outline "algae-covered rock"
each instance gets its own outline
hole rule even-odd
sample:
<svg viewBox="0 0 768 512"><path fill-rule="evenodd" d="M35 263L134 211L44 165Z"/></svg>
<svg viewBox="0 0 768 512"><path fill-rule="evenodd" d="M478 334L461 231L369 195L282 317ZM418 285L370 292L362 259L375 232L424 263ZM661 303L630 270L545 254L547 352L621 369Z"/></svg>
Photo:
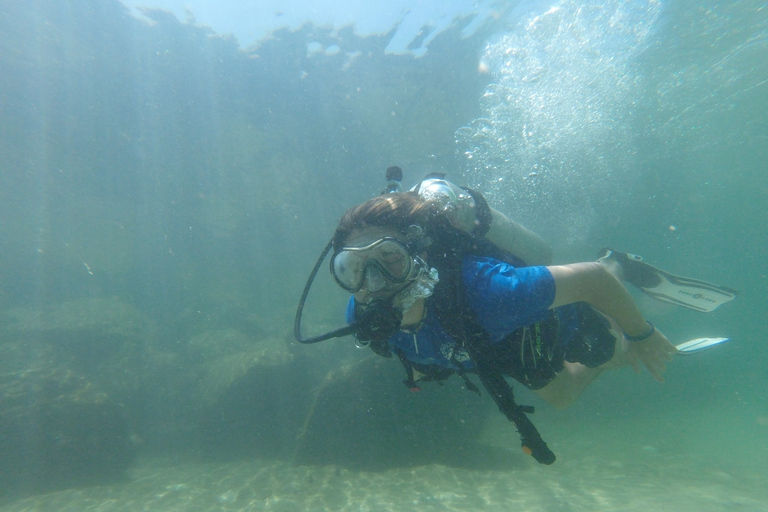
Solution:
<svg viewBox="0 0 768 512"><path fill-rule="evenodd" d="M294 462L308 464L335 464L369 470L374 470L438 462L453 465L462 465L470 459L485 458L489 467L499 465L497 459L487 447L480 446L477 441L488 411L489 401L464 389L459 378L450 379L441 385L433 382L424 383L421 392L410 392L402 383L403 369L396 359L370 358L330 371L322 382L311 390L312 401L309 406L295 446Z"/></svg>
<svg viewBox="0 0 768 512"><path fill-rule="evenodd" d="M14 309L3 312L0 316L0 333L10 338L33 338L60 346L65 346L68 350L83 351L100 354L111 353L123 342L129 341L136 342L152 335L153 329L150 322L135 308L117 298L81 298L50 306L42 310Z"/></svg>
<svg viewBox="0 0 768 512"><path fill-rule="evenodd" d="M221 329L201 333L191 337L186 346L187 352L191 360L203 364L221 357L240 354L252 348L256 344L255 340L240 331L236 329Z"/></svg>
<svg viewBox="0 0 768 512"><path fill-rule="evenodd" d="M147 341L154 338L154 326L139 310L117 298L81 298L49 306L41 310L13 309L0 313L0 338L12 343L46 345L60 365L79 372L96 382L114 399L123 403L132 395L138 394L144 375L143 351Z"/></svg>
<svg viewBox="0 0 768 512"><path fill-rule="evenodd" d="M123 408L90 380L56 357L54 348L48 344L28 340L20 342L7 342L0 345L0 492L11 493L37 492L117 477L131 464L134 455L130 432Z"/></svg>
<svg viewBox="0 0 768 512"><path fill-rule="evenodd" d="M195 351L192 359L198 362L196 368L199 376L195 399L201 446L204 452L212 457L276 456L289 454L309 402L307 391L311 380L307 371L300 368L287 343L280 337L267 337L253 338L234 330L222 330L201 334L190 340L188 348Z"/></svg>
<svg viewBox="0 0 768 512"><path fill-rule="evenodd" d="M53 489L119 475L130 465L133 458L132 426L143 401L147 371L144 359L148 342L154 338L154 326L136 308L116 298L80 298L36 310L19 308L0 313L0 481L15 491Z"/></svg>
<svg viewBox="0 0 768 512"><path fill-rule="evenodd" d="M200 334L190 339L187 346L191 359L199 364L198 369L200 380L197 396L204 405L212 405L232 386L250 372L258 372L266 368L288 365L294 359L285 344L275 339L254 339L234 329L225 329Z"/></svg>

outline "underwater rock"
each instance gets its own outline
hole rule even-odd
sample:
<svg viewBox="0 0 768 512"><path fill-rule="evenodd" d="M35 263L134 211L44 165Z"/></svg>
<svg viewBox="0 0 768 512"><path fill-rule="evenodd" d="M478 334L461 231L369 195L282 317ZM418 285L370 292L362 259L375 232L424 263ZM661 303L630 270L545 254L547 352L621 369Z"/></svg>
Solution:
<svg viewBox="0 0 768 512"><path fill-rule="evenodd" d="M488 455L488 448L476 444L489 410L487 401L462 388L460 379L455 377L440 384L433 382L424 384L420 392L410 392L402 383L403 369L396 360L371 357L360 362L331 372L319 387L313 389L313 402L307 411L304 424L299 433L294 459L296 463L333 464L366 470L377 470L433 463L452 465L465 465L482 456L488 466L495 457Z"/></svg>
<svg viewBox="0 0 768 512"><path fill-rule="evenodd" d="M479 439L488 415L495 412L492 401L465 390L460 379L454 378L442 384L428 382L420 393L413 393L402 385L403 369L397 360L369 357L341 365L321 361L332 355L315 352L311 357L294 352L284 340L268 338L254 341L250 349L238 353L222 354L202 365L196 404L199 415L200 444L206 456L217 459L275 457L302 464L334 465L371 471L433 463L460 466L487 467L508 467L514 459L508 452L480 444ZM237 339L232 332L218 332L218 342ZM332 352L334 347L328 344L325 349ZM213 340L217 333L209 333Z"/></svg>
<svg viewBox="0 0 768 512"><path fill-rule="evenodd" d="M189 346L198 348L197 354L210 354L210 358L198 364L198 386L195 393L195 409L199 412L198 421L201 446L206 455L219 459L258 456L287 456L290 452L310 401L307 391L311 386L311 373L301 368L288 346L281 338L269 337L254 339L232 330L224 330L203 334L190 341ZM204 350L200 345L201 340L207 340L210 346Z"/></svg>
<svg viewBox="0 0 768 512"><path fill-rule="evenodd" d="M41 310L13 309L0 313L0 337L18 344L32 344L50 347L52 356L59 365L78 372L98 384L116 401L124 403L140 392L146 369L143 351L148 341L155 338L155 325L135 308L117 298L82 298L48 306Z"/></svg>
<svg viewBox="0 0 768 512"><path fill-rule="evenodd" d="M5 493L37 492L94 482L120 476L134 458L134 440L140 438L132 431L147 396L147 376L153 367L145 361L150 351L147 342L154 339L154 325L134 307L116 298L82 298L48 306L39 310L16 308L0 313L0 486Z"/></svg>
<svg viewBox="0 0 768 512"><path fill-rule="evenodd" d="M32 341L0 344L0 493L7 495L41 492L89 483L101 482L120 477L132 462L134 455L133 445L123 408L89 380L55 357L55 350L50 345Z"/></svg>
<svg viewBox="0 0 768 512"><path fill-rule="evenodd" d="M206 364L202 367L204 375L201 381L198 396L203 403L209 404L214 402L239 380L244 378L251 372L263 373L268 368L281 366L289 361L287 355L267 348L254 348L242 353L221 357Z"/></svg>
<svg viewBox="0 0 768 512"><path fill-rule="evenodd" d="M186 351L191 360L201 364L226 356L237 355L247 351L252 348L257 341L237 329L220 329L205 332L192 336L186 344Z"/></svg>
<svg viewBox="0 0 768 512"><path fill-rule="evenodd" d="M43 310L11 309L0 314L0 333L8 337L20 339L34 339L54 345L63 353L67 353L76 358L87 358L90 363L94 359L106 358L117 352L122 344L128 342L140 342L152 334L153 328L150 322L135 308L117 298L81 298L50 306Z"/></svg>
<svg viewBox="0 0 768 512"><path fill-rule="evenodd" d="M220 329L201 333L191 337L185 346L184 355L194 366L198 385L195 396L206 405L217 401L220 395L251 371L259 372L263 368L288 365L294 358L285 344L274 338L250 336L236 329Z"/></svg>

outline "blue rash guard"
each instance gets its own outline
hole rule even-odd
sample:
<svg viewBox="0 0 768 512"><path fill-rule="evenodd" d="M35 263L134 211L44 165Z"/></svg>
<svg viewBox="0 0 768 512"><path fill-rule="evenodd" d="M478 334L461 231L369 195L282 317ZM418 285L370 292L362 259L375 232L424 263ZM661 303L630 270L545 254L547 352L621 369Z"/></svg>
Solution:
<svg viewBox="0 0 768 512"><path fill-rule="evenodd" d="M547 316L555 295L555 285L554 278L546 267L516 267L495 259L467 254L463 260L462 277L468 301L476 316L476 320L490 335L491 342L497 344L507 335L521 327L531 325ZM470 370L474 367L468 355L440 325L433 311L427 308L427 313L420 327L416 332L400 331L388 341L390 349L402 352L410 362L421 365L434 365L448 369L457 369L455 361L461 364L463 369ZM578 326L578 316L572 304L556 308L561 334L559 342L565 344L569 342L568 332L574 332ZM354 319L354 297L347 306L346 317L350 324Z"/></svg>

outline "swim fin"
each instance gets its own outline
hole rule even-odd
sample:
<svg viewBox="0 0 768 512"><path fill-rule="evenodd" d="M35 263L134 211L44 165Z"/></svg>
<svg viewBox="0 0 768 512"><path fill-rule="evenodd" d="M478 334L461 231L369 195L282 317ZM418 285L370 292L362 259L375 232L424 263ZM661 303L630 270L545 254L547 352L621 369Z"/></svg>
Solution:
<svg viewBox="0 0 768 512"><path fill-rule="evenodd" d="M698 338L676 345L679 354L686 355L698 352L715 346L730 340L730 338Z"/></svg>
<svg viewBox="0 0 768 512"><path fill-rule="evenodd" d="M641 256L616 251L606 248L601 251L598 260L605 264L622 278L652 298L703 312L710 312L725 303L734 299L738 295L735 290L692 278L677 276L644 262Z"/></svg>

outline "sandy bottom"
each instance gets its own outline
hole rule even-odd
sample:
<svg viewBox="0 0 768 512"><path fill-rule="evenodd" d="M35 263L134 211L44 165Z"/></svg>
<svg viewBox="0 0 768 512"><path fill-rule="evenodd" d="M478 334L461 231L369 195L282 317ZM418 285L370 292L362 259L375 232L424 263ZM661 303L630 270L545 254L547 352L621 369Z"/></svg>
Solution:
<svg viewBox="0 0 768 512"><path fill-rule="evenodd" d="M703 466L682 458L662 455L649 445L632 454L632 463L625 456L608 459L603 455L588 455L559 462L550 467L537 466L521 456L520 469L505 471L481 471L431 465L373 473L351 471L340 467L294 466L285 463L258 461L222 464L194 464L164 467L147 462L132 471L128 482L117 485L68 490L24 499L0 507L1 511L236 511L245 510L290 511L522 511L768 511L767 469L736 472Z"/></svg>
<svg viewBox="0 0 768 512"><path fill-rule="evenodd" d="M478 441L486 449L458 455L459 464L401 464L383 472L356 470L330 465L307 466L272 460L252 460L224 463L171 463L146 458L136 465L123 482L28 497L0 504L0 512L43 511L101 512L106 511L370 511L417 512L442 511L573 511L615 511L732 512L768 510L768 420L762 405L749 404L728 410L721 407L675 407L623 416L617 406L611 414L603 414L603 409L576 408L571 412L540 409L535 418L559 459L552 466L541 466L519 450L519 439L501 415L492 413ZM493 454L498 454L502 464L492 462Z"/></svg>

